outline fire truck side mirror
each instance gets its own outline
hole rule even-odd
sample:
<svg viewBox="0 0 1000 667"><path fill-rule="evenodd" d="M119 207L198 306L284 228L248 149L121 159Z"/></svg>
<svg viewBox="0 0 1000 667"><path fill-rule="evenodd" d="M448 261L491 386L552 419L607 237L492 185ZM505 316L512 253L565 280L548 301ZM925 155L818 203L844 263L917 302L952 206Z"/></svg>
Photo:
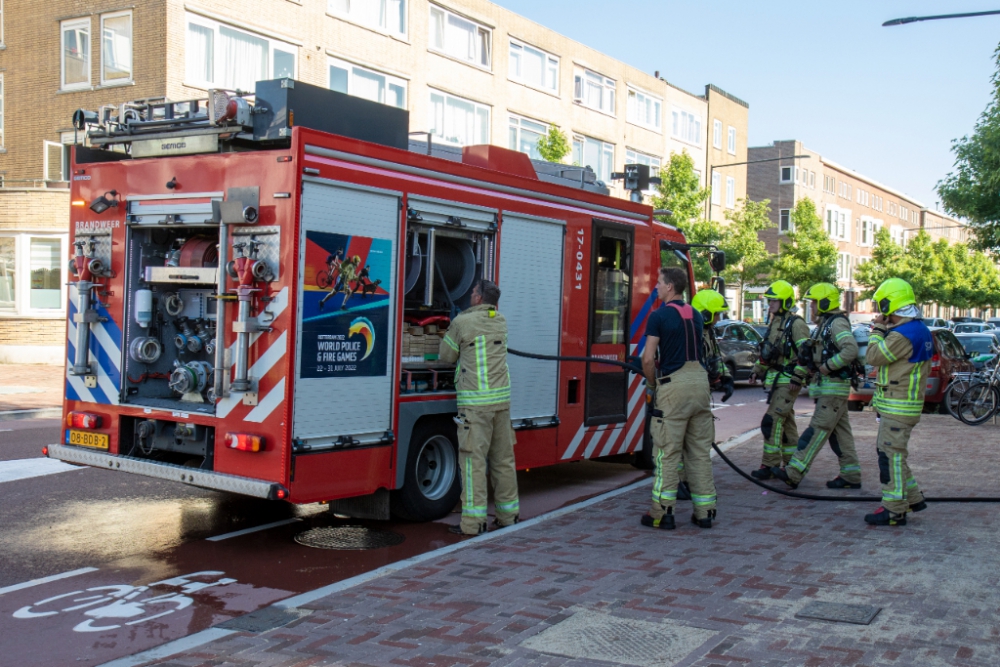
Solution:
<svg viewBox="0 0 1000 667"><path fill-rule="evenodd" d="M725 252L721 250L717 250L710 253L710 264L712 269L717 273L724 271L726 267L726 259Z"/></svg>

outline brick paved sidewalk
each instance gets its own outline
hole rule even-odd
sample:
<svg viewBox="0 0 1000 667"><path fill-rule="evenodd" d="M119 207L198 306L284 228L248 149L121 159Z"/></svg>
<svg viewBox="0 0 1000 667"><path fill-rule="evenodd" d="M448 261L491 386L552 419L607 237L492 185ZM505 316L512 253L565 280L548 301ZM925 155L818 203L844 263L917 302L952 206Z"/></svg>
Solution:
<svg viewBox="0 0 1000 667"><path fill-rule="evenodd" d="M0 364L0 412L19 410L51 408L62 407L64 388L65 369L61 366L18 364Z"/></svg>
<svg viewBox="0 0 1000 667"><path fill-rule="evenodd" d="M1000 665L1000 603L996 506L984 504L933 504L902 528L868 528L861 519L874 503L802 501L762 492L716 460L715 473L720 496L719 521L711 531L687 524L689 508L682 503L676 532L643 529L637 521L648 505L648 486L423 563L304 605L301 619L264 633L241 632L152 664L168 666L441 665L674 665L705 667L732 665L825 667L829 665L990 666ZM991 425L970 429L948 416L926 416L914 432L910 459L916 476L930 496L1000 495L997 430ZM794 615L813 600L876 606L882 609L870 626L803 620ZM877 494L874 414L857 412L851 416L864 468L864 495ZM837 474L833 454L825 450L799 490L828 494L823 482ZM749 470L759 462L759 437L730 451L733 459Z"/></svg>

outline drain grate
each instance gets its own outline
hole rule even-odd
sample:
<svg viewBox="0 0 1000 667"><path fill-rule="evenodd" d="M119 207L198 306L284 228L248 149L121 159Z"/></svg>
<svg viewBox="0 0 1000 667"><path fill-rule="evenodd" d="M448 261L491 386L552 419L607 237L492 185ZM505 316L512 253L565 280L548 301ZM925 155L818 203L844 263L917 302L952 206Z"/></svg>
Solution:
<svg viewBox="0 0 1000 667"><path fill-rule="evenodd" d="M263 633L289 624L312 613L309 609L266 607L239 617L234 618L220 624L216 627L224 629L253 633Z"/></svg>
<svg viewBox="0 0 1000 667"><path fill-rule="evenodd" d="M794 616L798 619L821 620L866 625L870 623L882 609L872 606L814 601L808 604Z"/></svg>
<svg viewBox="0 0 1000 667"><path fill-rule="evenodd" d="M340 550L366 550L382 548L400 544L406 539L402 534L386 530L374 529L361 526L340 526L309 529L295 536L295 541L302 545L316 548Z"/></svg>

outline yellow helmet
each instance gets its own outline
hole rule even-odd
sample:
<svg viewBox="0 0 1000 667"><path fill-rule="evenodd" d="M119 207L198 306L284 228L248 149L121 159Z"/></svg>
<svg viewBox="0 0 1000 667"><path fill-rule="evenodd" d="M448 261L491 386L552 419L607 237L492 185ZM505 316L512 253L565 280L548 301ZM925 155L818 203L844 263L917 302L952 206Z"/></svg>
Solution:
<svg viewBox="0 0 1000 667"><path fill-rule="evenodd" d="M783 280L779 280L772 283L764 294L764 298L770 300L778 300L781 304L782 310L788 310L792 308L794 301L794 289L791 284Z"/></svg>
<svg viewBox="0 0 1000 667"><path fill-rule="evenodd" d="M825 313L837 308L840 306L840 293L837 287L830 283L817 283L810 288L806 293L803 298L807 300L812 300L816 301L818 312Z"/></svg>
<svg viewBox="0 0 1000 667"><path fill-rule="evenodd" d="M710 289L704 289L698 291L692 299L691 304L694 309L700 312L706 325L708 325L717 313L728 311L729 307L725 297L717 291Z"/></svg>
<svg viewBox="0 0 1000 667"><path fill-rule="evenodd" d="M873 299L879 312L884 315L889 315L906 306L916 304L914 292L910 284L901 278L890 278L882 283L875 292Z"/></svg>

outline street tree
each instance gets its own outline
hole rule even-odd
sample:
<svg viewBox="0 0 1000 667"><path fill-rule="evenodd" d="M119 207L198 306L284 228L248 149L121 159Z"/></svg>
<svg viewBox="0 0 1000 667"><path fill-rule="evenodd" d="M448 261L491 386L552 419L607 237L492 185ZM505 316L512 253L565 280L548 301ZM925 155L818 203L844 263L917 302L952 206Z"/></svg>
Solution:
<svg viewBox="0 0 1000 667"><path fill-rule="evenodd" d="M870 260L856 268L854 274L855 282L864 288L860 295L860 299L870 299L878 287L886 280L893 277L901 277L904 271L903 263L904 257L903 248L892 240L890 233L887 229L881 228L874 234L874 243Z"/></svg>
<svg viewBox="0 0 1000 667"><path fill-rule="evenodd" d="M918 304L931 303L945 303L950 297L950 291L943 278L940 254L936 250L928 234L924 230L920 230L908 243L903 254L902 271L900 276L909 282L913 289Z"/></svg>
<svg viewBox="0 0 1000 667"><path fill-rule="evenodd" d="M726 280L736 288L737 296L736 312L742 317L744 297L744 293L747 287L760 284L768 272L772 258L765 244L759 237L759 232L774 227L769 216L770 212L769 199L758 202L747 199L738 201L738 207L734 210L726 210L725 217L730 223L723 228L719 246L726 254L727 260Z"/></svg>
<svg viewBox="0 0 1000 667"><path fill-rule="evenodd" d="M824 228L813 201L808 198L803 198L796 205L791 214L792 228L779 243L779 254L773 265L771 276L774 280L783 279L798 287L800 292L819 282L836 283L837 247L829 238Z"/></svg>
<svg viewBox="0 0 1000 667"><path fill-rule="evenodd" d="M537 148L542 158L548 162L559 163L563 162L564 158L571 152L571 146L567 137L556 125L550 125L547 134L540 137L537 143Z"/></svg>
<svg viewBox="0 0 1000 667"><path fill-rule="evenodd" d="M718 244L722 237L722 227L717 223L704 220L704 205L710 191L701 187L693 158L685 151L680 153L672 153L668 162L660 171L661 182L652 198L652 205L657 209L669 209L673 213L671 217L661 219L675 226L683 233L689 243L702 244ZM696 281L703 284L709 281L713 273L708 261L707 252L691 252Z"/></svg>
<svg viewBox="0 0 1000 667"><path fill-rule="evenodd" d="M1000 249L1000 143L1000 46L995 52L997 68L991 79L992 98L974 127L972 134L953 141L952 150L955 156L954 171L949 173L937 185L937 190L946 211L953 215L967 219L974 231L974 245L981 249Z"/></svg>

